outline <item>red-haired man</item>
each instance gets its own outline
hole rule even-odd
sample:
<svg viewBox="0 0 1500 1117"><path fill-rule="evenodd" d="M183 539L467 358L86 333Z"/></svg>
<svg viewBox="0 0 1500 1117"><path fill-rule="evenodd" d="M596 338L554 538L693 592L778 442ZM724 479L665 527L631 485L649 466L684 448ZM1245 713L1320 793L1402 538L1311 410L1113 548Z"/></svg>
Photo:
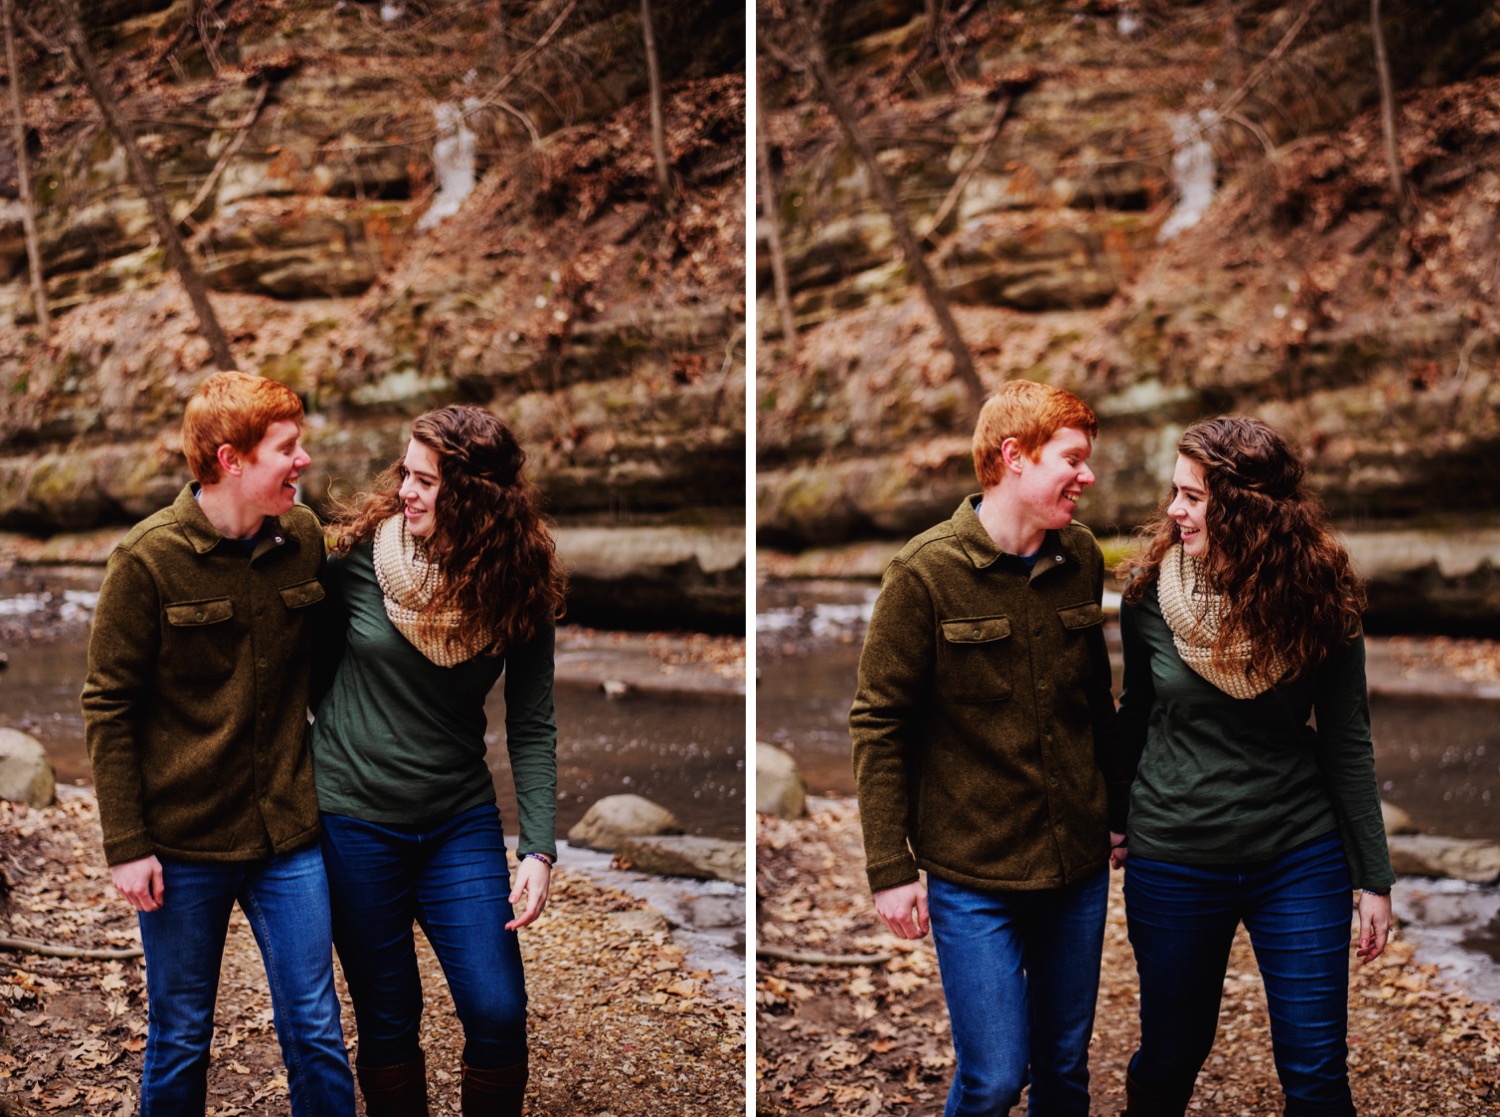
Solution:
<svg viewBox="0 0 1500 1117"><path fill-rule="evenodd" d="M965 499L951 518L909 541L886 569L863 650L850 724L869 881L881 919L903 939L934 933L958 1065L944 1117L1007 1114L1029 1081L1031 1114L1088 1117L1088 1056L1101 955L1113 821L1122 830L1125 786L1114 774L1114 708L1101 609L1104 561L1092 534L1072 519L1080 495L1095 479L1087 463L1098 423L1085 403L1064 389L1012 380L986 400L974 434L974 461L983 492Z"/></svg>
<svg viewBox="0 0 1500 1117"><path fill-rule="evenodd" d="M238 901L260 946L270 982L275 1026L286 1063L292 1113L298 1117L354 1114L353 1088L334 987L328 890L320 853L318 812L307 739L308 678L312 616L324 595L319 580L323 559L322 529L311 511L295 502L298 479L311 460L300 444L303 404L289 388L257 376L225 371L209 376L187 404L183 422L183 449L195 478L171 505L138 524L109 557L89 644L89 663L82 703L108 861L117 890L137 909L146 960L148 1031L141 1096L141 1114L203 1114L220 963L232 908Z"/></svg>

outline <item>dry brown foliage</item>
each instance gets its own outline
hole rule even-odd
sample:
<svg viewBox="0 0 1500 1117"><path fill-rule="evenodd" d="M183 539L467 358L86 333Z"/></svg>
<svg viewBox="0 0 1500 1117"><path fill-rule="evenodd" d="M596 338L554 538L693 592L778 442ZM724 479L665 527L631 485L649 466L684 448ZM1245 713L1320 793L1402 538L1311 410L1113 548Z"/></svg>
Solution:
<svg viewBox="0 0 1500 1117"><path fill-rule="evenodd" d="M759 818L757 852L760 899L758 943L835 954L895 954L883 965L849 967L759 961L755 988L757 1111L766 1117L813 1115L914 1117L941 1113L953 1067L947 1019L932 941L900 942L880 928L866 889L856 806L851 800L820 799L801 821ZM1366 967L1351 958L1350 1067L1356 1105L1363 1117L1478 1116L1500 1107L1500 1024L1471 1000L1438 984L1435 967L1424 965L1398 933L1382 958ZM1281 1111L1282 1096L1274 1074L1262 981L1243 930L1235 942L1225 983L1220 1032L1188 1112L1195 1117L1260 1117ZM1124 1068L1136 1042L1136 977L1126 933L1119 874L1112 884L1091 1065L1095 1114L1117 1114L1123 1107Z"/></svg>
<svg viewBox="0 0 1500 1117"><path fill-rule="evenodd" d="M664 923L642 903L562 867L556 871L548 911L522 935L529 999L532 1071L527 1114L566 1117L612 1113L660 1117L727 1117L743 1113L745 1030L741 998L712 984L709 973L690 971ZM0 1113L127 1116L137 1111L146 1018L143 965L138 961L79 961L0 953ZM99 843L97 809L92 793L70 788L59 805L37 811L0 802L0 863L13 885L8 932L17 936L87 947L139 946L135 916L112 888ZM235 912L222 971L208 1091L211 1117L284 1114L288 1105L285 1074L273 1029L265 975L247 923ZM433 1114L456 1114L461 1035L437 962L419 934L420 958L427 1000L423 1037ZM353 1042L353 1018L345 996L345 1035Z"/></svg>

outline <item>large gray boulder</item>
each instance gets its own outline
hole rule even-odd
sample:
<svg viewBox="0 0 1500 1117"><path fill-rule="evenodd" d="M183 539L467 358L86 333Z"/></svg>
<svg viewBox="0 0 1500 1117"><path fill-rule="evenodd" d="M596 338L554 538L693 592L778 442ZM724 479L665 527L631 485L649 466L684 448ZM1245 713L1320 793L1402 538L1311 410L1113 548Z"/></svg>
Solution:
<svg viewBox="0 0 1500 1117"><path fill-rule="evenodd" d="M631 837L682 833L682 828L672 812L641 796L632 794L619 794L604 797L593 804L578 823L568 831L567 840L573 845L605 852L615 852L624 839Z"/></svg>
<svg viewBox="0 0 1500 1117"><path fill-rule="evenodd" d="M1401 808L1382 799L1380 803L1385 833L1389 836L1414 834L1418 833L1418 829L1412 822L1408 813Z"/></svg>
<svg viewBox="0 0 1500 1117"><path fill-rule="evenodd" d="M799 818L806 812L806 786L795 761L788 752L769 744L758 741L756 761L756 812L790 819Z"/></svg>
<svg viewBox="0 0 1500 1117"><path fill-rule="evenodd" d="M1481 839L1463 839L1418 834L1414 835L1393 835L1388 839L1393 867L1398 874L1450 878L1478 884L1493 884L1500 880L1500 843Z"/></svg>
<svg viewBox="0 0 1500 1117"><path fill-rule="evenodd" d="M632 870L663 876L678 876L743 884L746 877L744 843L704 837L679 835L630 838L621 842L616 852L617 859Z"/></svg>
<svg viewBox="0 0 1500 1117"><path fill-rule="evenodd" d="M34 807L48 806L54 802L56 785L54 770L42 744L30 735L10 728L0 728L0 799L15 802L22 802Z"/></svg>

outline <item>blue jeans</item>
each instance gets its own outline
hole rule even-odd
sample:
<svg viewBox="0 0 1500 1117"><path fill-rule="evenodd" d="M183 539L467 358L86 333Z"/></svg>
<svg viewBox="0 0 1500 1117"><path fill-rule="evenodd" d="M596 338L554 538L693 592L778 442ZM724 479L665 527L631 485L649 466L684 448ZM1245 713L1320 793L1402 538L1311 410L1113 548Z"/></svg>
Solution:
<svg viewBox="0 0 1500 1117"><path fill-rule="evenodd" d="M1238 923L1244 921L1262 974L1270 1016L1273 1054L1289 1117L1354 1114L1346 1066L1348 962L1351 933L1351 885L1339 837L1335 831L1267 863L1238 867L1187 866L1132 856L1126 864L1125 894L1129 936L1135 953L1141 989L1141 1043L1130 1064L1130 1076L1146 1090L1174 1103L1190 1099L1197 1075L1214 1042L1227 961Z"/></svg>
<svg viewBox="0 0 1500 1117"><path fill-rule="evenodd" d="M357 1065L370 1068L398 1065L417 1058L423 1000L412 925L419 922L443 968L465 1036L464 1063L483 1070L511 1066L526 1061L526 996L518 935L503 928L514 917L509 898L509 871L497 806L487 803L430 827L379 824L331 814L323 814L323 845L334 909L334 939L354 1007L358 1034Z"/></svg>
<svg viewBox="0 0 1500 1117"><path fill-rule="evenodd" d="M238 900L259 946L269 980L275 1028L287 1070L291 1109L295 1117L354 1115L353 1081L343 1040L333 972L328 889L319 850L313 847L252 862L186 862L162 857L164 903L156 912L138 912L146 964L148 1031L141 1096L141 1117L175 1117L205 1113L207 1074L221 962L232 908Z"/></svg>
<svg viewBox="0 0 1500 1117"><path fill-rule="evenodd" d="M1023 1087L1030 1081L1028 1112L1033 1117L1089 1117L1087 1052L1093 1026L1107 902L1108 874L1105 869L1064 888L1032 891L987 891L928 877L929 914L950 1018L957 1066L944 1117L1004 1117L1018 1101Z"/></svg>

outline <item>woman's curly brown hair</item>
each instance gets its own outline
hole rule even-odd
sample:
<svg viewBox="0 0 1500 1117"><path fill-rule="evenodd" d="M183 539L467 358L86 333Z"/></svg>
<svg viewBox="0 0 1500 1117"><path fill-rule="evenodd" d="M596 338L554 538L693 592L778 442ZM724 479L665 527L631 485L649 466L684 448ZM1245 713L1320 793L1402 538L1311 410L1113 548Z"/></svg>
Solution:
<svg viewBox="0 0 1500 1117"><path fill-rule="evenodd" d="M1291 681L1318 667L1331 648L1357 635L1366 601L1365 589L1345 550L1332 532L1322 503L1304 484L1305 467L1288 441L1266 423L1248 417L1224 416L1194 423L1181 436L1177 452L1201 467L1208 492L1206 523L1210 544L1204 561L1208 589L1221 595L1227 611L1213 653L1217 660L1222 645L1248 639L1254 662L1269 663L1278 653L1289 666L1282 681ZM1141 532L1146 541L1145 553L1122 564L1119 572L1130 576L1123 598L1132 603L1141 601L1157 581L1163 556L1181 540L1176 523L1168 516L1169 496Z"/></svg>
<svg viewBox="0 0 1500 1117"><path fill-rule="evenodd" d="M491 636L481 655L496 656L528 642L541 627L562 616L568 579L556 556L553 538L541 514L538 491L522 471L527 457L507 425L489 412L476 406L454 405L426 413L413 421L411 437L435 453L441 472L433 532L422 542L428 556L444 574L440 587L423 613L429 617L456 609L463 638ZM400 459L375 480L374 491L359 498L342 518L334 551L346 554L353 545L371 539L379 523L402 510L399 488L405 472Z"/></svg>

